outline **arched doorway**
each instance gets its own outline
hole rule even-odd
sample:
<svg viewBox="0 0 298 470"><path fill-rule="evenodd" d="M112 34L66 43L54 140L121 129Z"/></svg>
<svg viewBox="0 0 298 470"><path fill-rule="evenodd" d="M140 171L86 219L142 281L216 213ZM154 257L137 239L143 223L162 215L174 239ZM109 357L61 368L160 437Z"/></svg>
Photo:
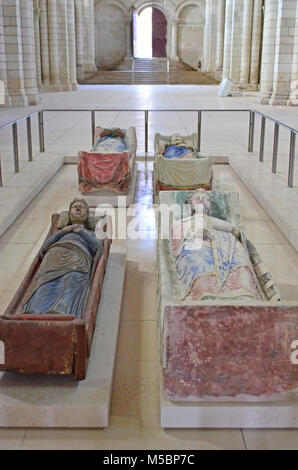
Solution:
<svg viewBox="0 0 298 470"><path fill-rule="evenodd" d="M133 29L132 33L133 41L134 57L143 58L162 57L166 57L166 41L167 21L163 12L155 7L146 7L138 13L134 10L133 15Z"/></svg>

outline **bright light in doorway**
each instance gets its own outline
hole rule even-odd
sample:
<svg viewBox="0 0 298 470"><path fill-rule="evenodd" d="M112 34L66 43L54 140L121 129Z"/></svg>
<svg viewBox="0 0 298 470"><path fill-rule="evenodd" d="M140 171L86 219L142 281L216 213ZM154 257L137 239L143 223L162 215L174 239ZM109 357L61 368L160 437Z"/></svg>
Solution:
<svg viewBox="0 0 298 470"><path fill-rule="evenodd" d="M152 58L152 8L148 7L139 14L137 18L137 30L136 51L135 56L141 58Z"/></svg>

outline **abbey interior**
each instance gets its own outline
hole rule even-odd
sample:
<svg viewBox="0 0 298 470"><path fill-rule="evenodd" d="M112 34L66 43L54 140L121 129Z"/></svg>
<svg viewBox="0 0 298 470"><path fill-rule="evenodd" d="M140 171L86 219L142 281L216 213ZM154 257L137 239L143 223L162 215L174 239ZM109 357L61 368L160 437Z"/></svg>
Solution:
<svg viewBox="0 0 298 470"><path fill-rule="evenodd" d="M0 0L0 449L89 449L232 450L298 449L298 175L296 138L298 126L298 0L279 0Z"/></svg>

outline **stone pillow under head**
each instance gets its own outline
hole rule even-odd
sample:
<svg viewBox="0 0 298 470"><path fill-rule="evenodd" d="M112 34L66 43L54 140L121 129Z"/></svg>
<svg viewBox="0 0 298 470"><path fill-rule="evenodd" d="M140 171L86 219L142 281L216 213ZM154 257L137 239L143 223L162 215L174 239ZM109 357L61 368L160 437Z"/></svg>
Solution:
<svg viewBox="0 0 298 470"><path fill-rule="evenodd" d="M69 212L67 211L62 211L59 218L58 222L57 227L59 230L71 224L70 223ZM88 224L87 224L89 229L95 231L96 226L99 221L105 216L103 215L99 216L95 216L94 213L90 212L88 218Z"/></svg>

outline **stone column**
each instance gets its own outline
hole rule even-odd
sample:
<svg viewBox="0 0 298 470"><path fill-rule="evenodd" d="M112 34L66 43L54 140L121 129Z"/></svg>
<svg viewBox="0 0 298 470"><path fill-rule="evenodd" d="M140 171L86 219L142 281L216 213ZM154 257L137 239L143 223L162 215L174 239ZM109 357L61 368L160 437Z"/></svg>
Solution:
<svg viewBox="0 0 298 470"><path fill-rule="evenodd" d="M273 80L275 56L276 31L277 19L277 12L278 0L266 0L265 5L265 10L263 34L262 66L261 67L261 85L260 92L261 90L260 103L263 104L268 104L271 96L273 84Z"/></svg>
<svg viewBox="0 0 298 470"><path fill-rule="evenodd" d="M4 30L3 5L3 0L0 0L0 80L2 83L0 84L1 88L0 93L1 93L0 98L0 105L10 106L11 102L10 97L8 93L7 78L6 56L5 43ZM4 91L3 89L4 86Z"/></svg>
<svg viewBox="0 0 298 470"><path fill-rule="evenodd" d="M125 20L126 30L126 58L130 58L132 57L131 42L131 21L128 19Z"/></svg>
<svg viewBox="0 0 298 470"><path fill-rule="evenodd" d="M210 37L211 24L212 6L212 0L206 0L205 17L204 33L203 40L203 48L202 67L202 71L207 72L209 63L210 43L211 38Z"/></svg>
<svg viewBox="0 0 298 470"><path fill-rule="evenodd" d="M251 46L252 24L253 0L244 0L243 20L242 33L242 43L240 77L240 84L247 86L249 82L250 78L250 68Z"/></svg>
<svg viewBox="0 0 298 470"><path fill-rule="evenodd" d="M230 77L235 84L239 84L240 79L241 57L242 35L243 9L243 0L233 0L233 9L232 26L231 49L230 75Z"/></svg>
<svg viewBox="0 0 298 470"><path fill-rule="evenodd" d="M172 20L171 24L172 28L172 45L171 56L171 60L177 61L179 60L178 55L178 20Z"/></svg>
<svg viewBox="0 0 298 470"><path fill-rule="evenodd" d="M41 54L41 70L43 86L45 90L50 86L50 67L49 48L48 25L47 4L47 0L40 0L40 32Z"/></svg>
<svg viewBox="0 0 298 470"><path fill-rule="evenodd" d="M39 91L42 91L42 84L41 63L41 55L40 34L40 15L39 0L34 0L34 28L35 50L36 73L37 86Z"/></svg>
<svg viewBox="0 0 298 470"><path fill-rule="evenodd" d="M77 90L77 81L76 58L76 44L75 21L75 0L67 0L67 8L68 30L68 36L69 58L69 76L71 88L72 92L73 91Z"/></svg>
<svg viewBox="0 0 298 470"><path fill-rule="evenodd" d="M223 68L223 78L230 78L230 71L231 53L231 49L232 27L233 4L233 0L226 0L225 19L224 45Z"/></svg>
<svg viewBox="0 0 298 470"><path fill-rule="evenodd" d="M297 3L296 14L295 25L294 36L293 61L291 83L291 94L287 104L290 105L298 105L298 1Z"/></svg>
<svg viewBox="0 0 298 470"><path fill-rule="evenodd" d="M59 73L60 91L70 91L71 87L69 73L69 55L68 32L68 26L67 9L66 0L56 0L58 26L57 30L58 42L59 47L58 48L59 60L58 58L59 69Z"/></svg>
<svg viewBox="0 0 298 470"><path fill-rule="evenodd" d="M218 8L217 29L217 40L216 61L216 70L221 71L223 70L223 60L224 42L225 20L225 0L220 0L218 3Z"/></svg>
<svg viewBox="0 0 298 470"><path fill-rule="evenodd" d="M91 62L91 52L90 31L90 20L89 5L89 1L87 0L83 0L83 16L84 20L83 25L84 49L84 71L87 72L92 72L93 70Z"/></svg>
<svg viewBox="0 0 298 470"><path fill-rule="evenodd" d="M82 0L75 0L75 18L76 40L76 52L77 72L77 76L79 81L83 80L84 76L84 44L83 27L84 21Z"/></svg>
<svg viewBox="0 0 298 470"><path fill-rule="evenodd" d="M261 44L262 22L263 18L262 7L262 0L254 0L253 16L253 20L251 42L251 54L250 75L250 79L251 89L257 90L259 81L260 57Z"/></svg>
<svg viewBox="0 0 298 470"><path fill-rule="evenodd" d="M92 68L92 71L97 71L97 68L95 64L95 26L94 28L95 20L95 15L94 0L89 0L89 26L90 40L89 38L90 46L90 64Z"/></svg>
<svg viewBox="0 0 298 470"><path fill-rule="evenodd" d="M36 74L36 64L35 45L34 22L34 16L32 0L21 0L20 5L20 9L22 32L23 63L24 75L24 85L25 91L28 97L28 105L37 105L40 101L40 97L38 92Z"/></svg>
<svg viewBox="0 0 298 470"><path fill-rule="evenodd" d="M206 24L208 19L208 37L207 41L208 53L207 51L208 56L208 60L205 62L206 66L205 70L210 73L216 72L216 66L217 44L217 26L218 0L210 0L206 4ZM207 8L210 11L207 15ZM219 3L222 3L222 0L220 0Z"/></svg>
<svg viewBox="0 0 298 470"><path fill-rule="evenodd" d="M166 39L167 37L166 46L166 57L171 60L172 48L172 39L171 34L172 36L172 25L170 21L167 21L166 30ZM134 52L135 51L132 51L132 56ZM133 43L132 45L132 50L133 48Z"/></svg>
<svg viewBox="0 0 298 470"><path fill-rule="evenodd" d="M20 0L10 0L9 5L5 2L3 2L3 21L5 40L6 59L7 81L8 90L11 100L11 105L16 106L28 106L28 98L25 92L24 83L24 66L23 59L22 36L22 28L20 10Z"/></svg>
<svg viewBox="0 0 298 470"><path fill-rule="evenodd" d="M273 81L273 92L268 104L273 105L287 105L290 99L291 89L292 70L294 42L294 35L296 15L296 3L291 0L279 0L278 5L276 35L276 40L275 59ZM285 31L289 31L286 36Z"/></svg>
<svg viewBox="0 0 298 470"><path fill-rule="evenodd" d="M48 23L49 45L50 73L50 86L48 87L49 91L61 91L59 76L59 49L57 15L57 0L52 0L47 2L48 8Z"/></svg>

